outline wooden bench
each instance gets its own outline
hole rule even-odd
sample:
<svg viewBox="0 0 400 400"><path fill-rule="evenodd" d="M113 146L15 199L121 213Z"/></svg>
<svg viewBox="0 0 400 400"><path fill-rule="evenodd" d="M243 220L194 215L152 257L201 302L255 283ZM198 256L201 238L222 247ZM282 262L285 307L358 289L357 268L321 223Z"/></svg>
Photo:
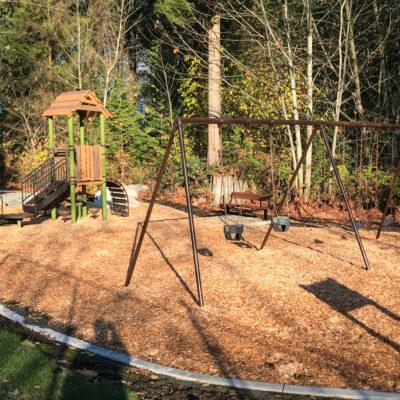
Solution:
<svg viewBox="0 0 400 400"><path fill-rule="evenodd" d="M224 200L224 207L225 213L229 213L232 210L238 210L239 212L248 211L254 213L257 211L263 211L264 216L264 220L267 220L269 206L272 195L267 195L254 193L244 192L246 193L238 192L232 192L229 199L229 202L225 202L225 197Z"/></svg>

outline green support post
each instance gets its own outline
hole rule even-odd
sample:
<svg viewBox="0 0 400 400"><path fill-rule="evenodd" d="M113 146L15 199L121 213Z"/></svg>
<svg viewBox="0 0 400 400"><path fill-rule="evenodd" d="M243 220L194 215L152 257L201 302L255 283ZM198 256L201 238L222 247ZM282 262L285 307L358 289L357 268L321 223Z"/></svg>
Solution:
<svg viewBox="0 0 400 400"><path fill-rule="evenodd" d="M85 119L83 115L84 114L79 114L79 126L80 140L80 144L83 145L85 144ZM86 217L87 215L87 203L86 196L87 192L86 191L86 186L82 186L82 198L83 196L82 205L82 217Z"/></svg>
<svg viewBox="0 0 400 400"><path fill-rule="evenodd" d="M82 201L79 201L77 204L77 211L78 215L77 218L79 221L82 217Z"/></svg>
<svg viewBox="0 0 400 400"><path fill-rule="evenodd" d="M53 117L48 117L48 125L49 141L48 145L49 151L53 150L54 148L54 122Z"/></svg>
<svg viewBox="0 0 400 400"><path fill-rule="evenodd" d="M48 144L49 154L54 157L54 148L55 138L54 125L54 121L53 117L48 117ZM52 221L57 219L57 204L55 200L51 205L51 217Z"/></svg>
<svg viewBox="0 0 400 400"><path fill-rule="evenodd" d="M106 179L106 163L105 130L105 118L101 113L100 115L100 143L102 147L102 157L101 155L102 161L102 186L101 190L102 196L102 219L103 221L107 220L107 202Z"/></svg>
<svg viewBox="0 0 400 400"><path fill-rule="evenodd" d="M74 145L74 133L73 118L72 116L68 118L68 134L69 156L69 169L70 189L71 211L71 224L76 223L76 205L75 182L75 168Z"/></svg>

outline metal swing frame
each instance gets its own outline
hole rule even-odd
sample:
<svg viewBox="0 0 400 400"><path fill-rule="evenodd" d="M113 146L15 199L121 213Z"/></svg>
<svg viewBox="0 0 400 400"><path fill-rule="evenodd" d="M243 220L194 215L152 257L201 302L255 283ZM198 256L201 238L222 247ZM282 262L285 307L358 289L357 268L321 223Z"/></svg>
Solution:
<svg viewBox="0 0 400 400"><path fill-rule="evenodd" d="M369 128L391 130L400 130L400 124L388 124L368 122L307 120L280 120L233 118L189 117L191 118L176 118L171 129L168 142L158 174L141 232L127 271L125 286L130 284L148 226L155 202L177 132L178 136L183 174L191 241L198 297L197 302L200 307L204 305L202 285L197 243L190 192L183 128L184 125L205 125L216 124L220 126L228 125L255 126L267 126L271 128L279 126L311 126L315 127L307 141L306 145L289 182L288 187L275 212L279 215L290 192L301 166L304 162L307 153L318 131L324 144L349 215L366 271L371 268L360 236L354 218L344 186L331 150L325 128L332 127ZM395 173L384 214L378 232L377 238L379 237L387 211L393 195L394 190L400 171L400 160L399 165ZM273 228L271 224L263 240L259 250L264 249Z"/></svg>

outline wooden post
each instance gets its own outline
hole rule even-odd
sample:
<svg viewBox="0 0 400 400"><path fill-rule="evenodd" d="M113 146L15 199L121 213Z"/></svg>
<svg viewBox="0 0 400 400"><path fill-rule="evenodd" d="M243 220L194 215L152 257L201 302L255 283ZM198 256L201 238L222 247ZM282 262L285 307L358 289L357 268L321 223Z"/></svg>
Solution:
<svg viewBox="0 0 400 400"><path fill-rule="evenodd" d="M85 144L85 119L82 113L80 113L79 116L79 124L80 140L80 144L83 145ZM83 196L82 205L82 217L86 217L87 215L87 205L86 190L86 186L82 186L82 198Z"/></svg>
<svg viewBox="0 0 400 400"><path fill-rule="evenodd" d="M74 136L73 117L71 116L68 120L68 134L69 156L69 168L70 190L71 212L71 223L76 223L76 205L75 182L75 177L74 142Z"/></svg>
<svg viewBox="0 0 400 400"><path fill-rule="evenodd" d="M102 167L102 186L101 190L102 196L102 219L103 221L107 220L107 201L106 178L106 163L105 130L105 117L100 113L100 143L102 147L101 159Z"/></svg>
<svg viewBox="0 0 400 400"><path fill-rule="evenodd" d="M49 155L50 157L54 157L54 148L55 138L54 125L54 121L53 117L48 117L48 145ZM55 200L51 205L51 219L56 221L57 217L57 203Z"/></svg>

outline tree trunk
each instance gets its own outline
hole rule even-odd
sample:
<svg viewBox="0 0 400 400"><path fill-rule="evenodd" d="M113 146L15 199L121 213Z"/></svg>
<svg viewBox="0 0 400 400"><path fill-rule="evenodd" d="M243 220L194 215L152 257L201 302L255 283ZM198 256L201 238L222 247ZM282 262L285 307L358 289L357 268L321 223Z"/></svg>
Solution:
<svg viewBox="0 0 400 400"><path fill-rule="evenodd" d="M335 121L339 121L343 99L343 95L345 83L346 72L347 68L348 50L349 24L345 27L344 16L344 8L346 0L344 0L340 5L340 25L338 41L339 64L338 67L338 77L336 98L335 105L335 116L334 114ZM336 157L337 139L339 131L339 127L335 126L334 131L332 143L332 154L334 158ZM329 195L333 195L333 168L330 164L330 174L328 187ZM343 43L342 37L345 31L345 45L342 51Z"/></svg>
<svg viewBox="0 0 400 400"><path fill-rule="evenodd" d="M286 27L287 49L287 55L288 67L290 83L290 88L292 100L293 112L293 117L295 120L299 120L297 89L293 58L291 46L290 27L288 13L288 4L287 0L285 0L283 7L283 15ZM301 159L302 152L301 131L299 125L295 125L296 148L297 160ZM303 166L301 166L298 173L299 191L301 197L303 193L303 176L304 178Z"/></svg>
<svg viewBox="0 0 400 400"><path fill-rule="evenodd" d="M310 0L307 0L306 4L307 12L307 26L308 30L307 39L307 118L312 120L313 112L313 84L314 86L313 77L313 29ZM304 197L305 201L309 201L311 186L312 164L312 143L307 152L306 157L305 186ZM311 137L313 130L313 126L307 126L307 140Z"/></svg>
<svg viewBox="0 0 400 400"><path fill-rule="evenodd" d="M79 0L76 0L76 4L75 2L76 8L77 28L77 64L78 84L78 89L81 90L82 88L82 76L81 55L81 36L80 15L80 4Z"/></svg>
<svg viewBox="0 0 400 400"><path fill-rule="evenodd" d="M286 125L286 128L289 140L290 148L292 157L293 169L294 171L296 168L297 164L297 160L294 142L291 127L290 125ZM284 117L285 121L289 119L286 108L283 98L281 98L281 103ZM296 177L295 184L296 189L298 190L299 188L298 177Z"/></svg>
<svg viewBox="0 0 400 400"><path fill-rule="evenodd" d="M221 18L218 14L212 17L211 24L208 33L208 103L209 117L221 118L221 64L220 41L220 24ZM207 165L218 165L220 161L222 146L219 125L213 124L208 126L208 138L207 161Z"/></svg>
<svg viewBox="0 0 400 400"><path fill-rule="evenodd" d="M236 175L217 175L217 174L212 177L212 181L211 183L213 195L212 206L217 207L223 204L229 203L231 192L245 192L249 190L249 186L247 182L241 179Z"/></svg>
<svg viewBox="0 0 400 400"><path fill-rule="evenodd" d="M347 23L349 24L349 40L351 60L352 60L353 77L355 88L354 96L357 113L359 114L359 118L363 118L364 112L363 104L362 103L361 88L360 73L355 42L354 35L353 27L355 22L352 16L351 4L351 0L346 0L345 4L346 8Z"/></svg>
<svg viewBox="0 0 400 400"><path fill-rule="evenodd" d="M352 0L346 0L345 4L347 21L349 28L349 39L350 55L352 63L352 78L354 81L355 88L354 93L354 97L358 119L364 119L364 110L362 100L361 92L361 88L360 71L358 61L353 27L355 22L352 15ZM361 128L360 146L359 161L359 168L361 169L363 164L364 152L364 139L366 135L366 128Z"/></svg>

